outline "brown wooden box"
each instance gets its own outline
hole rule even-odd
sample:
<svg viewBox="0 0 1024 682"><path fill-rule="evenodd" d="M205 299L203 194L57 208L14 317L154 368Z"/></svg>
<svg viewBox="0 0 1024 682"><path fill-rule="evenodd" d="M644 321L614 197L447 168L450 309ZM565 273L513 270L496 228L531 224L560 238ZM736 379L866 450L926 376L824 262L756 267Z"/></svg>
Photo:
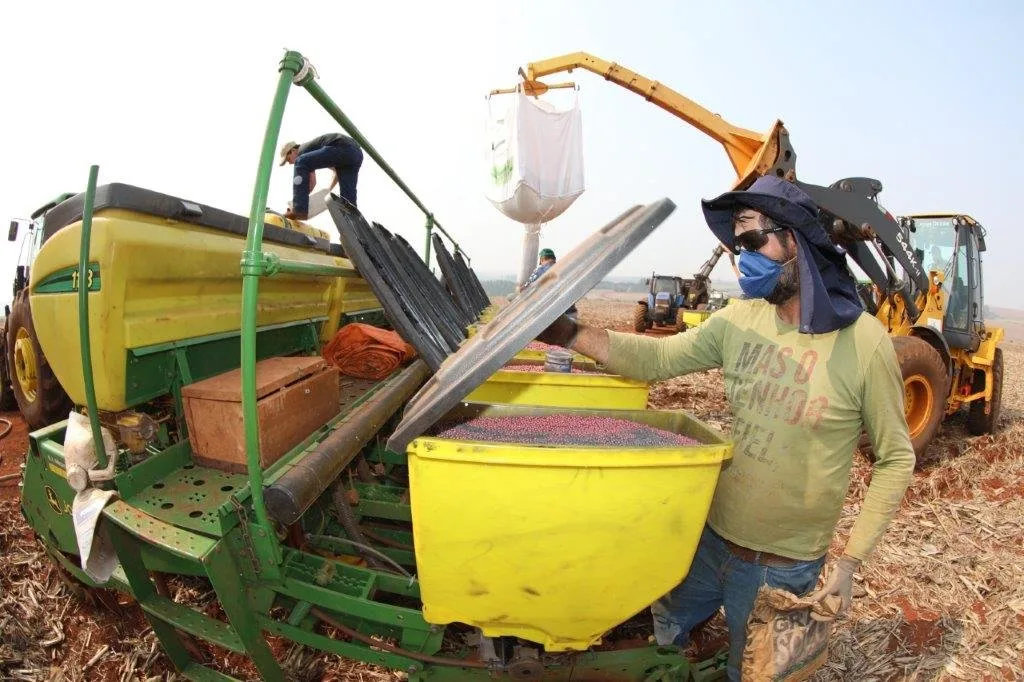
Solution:
<svg viewBox="0 0 1024 682"><path fill-rule="evenodd" d="M264 470L338 413L340 396L338 369L327 365L321 357L274 357L258 362L256 366L256 385L261 461ZM245 439L241 393L241 371L234 370L185 386L182 391L185 415L195 461L201 465L237 473L246 472Z"/></svg>

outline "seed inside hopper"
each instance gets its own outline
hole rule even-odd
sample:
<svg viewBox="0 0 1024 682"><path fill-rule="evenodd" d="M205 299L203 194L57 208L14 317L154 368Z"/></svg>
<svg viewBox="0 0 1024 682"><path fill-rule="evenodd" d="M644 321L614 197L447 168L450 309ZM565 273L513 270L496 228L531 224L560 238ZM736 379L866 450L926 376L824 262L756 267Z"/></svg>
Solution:
<svg viewBox="0 0 1024 682"><path fill-rule="evenodd" d="M538 373L545 372L544 365L539 363L510 363L501 368L506 371ZM592 371L573 366L571 370L572 374L590 374L597 373Z"/></svg>
<svg viewBox="0 0 1024 682"><path fill-rule="evenodd" d="M560 346L548 344L542 342L536 341L531 341L525 348L529 350L540 351L563 350L565 349Z"/></svg>
<svg viewBox="0 0 1024 682"><path fill-rule="evenodd" d="M673 447L699 445L699 441L686 436L632 421L609 417L566 414L522 416L479 417L443 430L436 435L441 438L499 443L515 443L527 445L556 446L637 447Z"/></svg>

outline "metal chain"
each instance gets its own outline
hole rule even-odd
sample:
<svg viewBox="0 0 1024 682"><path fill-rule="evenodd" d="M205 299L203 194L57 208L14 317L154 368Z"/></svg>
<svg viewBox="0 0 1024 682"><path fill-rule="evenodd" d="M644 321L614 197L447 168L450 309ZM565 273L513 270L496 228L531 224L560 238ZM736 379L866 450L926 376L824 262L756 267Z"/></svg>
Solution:
<svg viewBox="0 0 1024 682"><path fill-rule="evenodd" d="M261 571L261 566L258 560L253 540L249 530L249 520L247 512L243 506L233 494L229 498L237 514L244 543L251 562L254 573L258 575Z"/></svg>

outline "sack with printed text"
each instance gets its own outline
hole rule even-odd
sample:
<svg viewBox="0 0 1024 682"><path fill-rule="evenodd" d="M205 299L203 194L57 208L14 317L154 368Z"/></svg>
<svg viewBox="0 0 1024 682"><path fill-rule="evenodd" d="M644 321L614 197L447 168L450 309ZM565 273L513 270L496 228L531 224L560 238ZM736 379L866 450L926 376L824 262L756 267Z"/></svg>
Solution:
<svg viewBox="0 0 1024 682"><path fill-rule="evenodd" d="M781 589L762 586L758 593L747 624L747 642L743 653L742 682L798 682L807 679L825 663L828 653L828 642L836 612L837 604L827 599L822 602L812 602Z"/></svg>

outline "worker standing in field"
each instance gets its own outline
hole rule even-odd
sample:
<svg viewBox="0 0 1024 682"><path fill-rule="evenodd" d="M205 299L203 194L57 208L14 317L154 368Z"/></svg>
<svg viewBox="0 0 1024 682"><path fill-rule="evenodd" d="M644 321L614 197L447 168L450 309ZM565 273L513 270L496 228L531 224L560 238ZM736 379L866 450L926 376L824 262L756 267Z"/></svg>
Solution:
<svg viewBox="0 0 1024 682"><path fill-rule="evenodd" d="M293 141L287 142L280 149L281 165L294 164L292 204L284 217L302 220L308 218L309 195L315 186L315 170L329 168L334 169L334 176L328 191L337 184L339 196L356 207L358 173L363 159L363 151L353 139L339 133L328 133L315 138L301 145Z"/></svg>
<svg viewBox="0 0 1024 682"><path fill-rule="evenodd" d="M851 600L853 575L866 560L896 512L911 478L915 460L904 415L902 379L893 345L881 323L863 310L843 250L832 243L817 220L817 207L797 185L775 177L760 177L747 191L729 192L703 204L706 221L717 238L739 256L739 283L746 297L711 315L705 323L681 335L658 339L606 331L560 318L537 338L583 353L606 365L611 373L652 381L722 367L727 397L733 410L734 457L723 469L692 567L682 583L652 605L655 637L660 645L686 645L690 630L724 606L730 642L728 679L739 680L748 617L759 588L765 584L803 596L816 586L848 488L853 453L863 429L869 435L876 458L868 491L843 553L814 599L838 595L844 612Z"/></svg>
<svg viewBox="0 0 1024 682"><path fill-rule="evenodd" d="M537 267L524 284L519 287L520 292L528 287L537 280L553 266L557 261L554 251L549 248L540 249L539 256L539 262ZM575 321L578 315L578 310L574 304L566 311L565 315Z"/></svg>

